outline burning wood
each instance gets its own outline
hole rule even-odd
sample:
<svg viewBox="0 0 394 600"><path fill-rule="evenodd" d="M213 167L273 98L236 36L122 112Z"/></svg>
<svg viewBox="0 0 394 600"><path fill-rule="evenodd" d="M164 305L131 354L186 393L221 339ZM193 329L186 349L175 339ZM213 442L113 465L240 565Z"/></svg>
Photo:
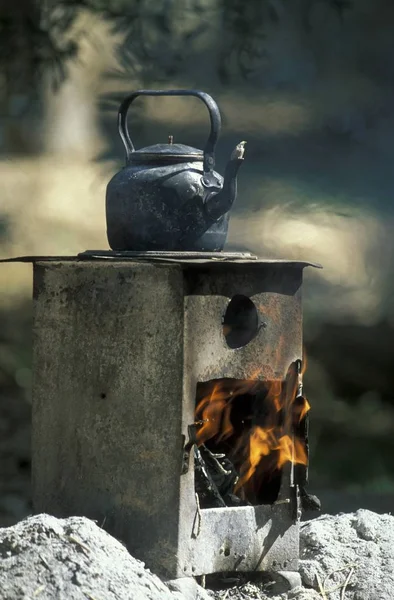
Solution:
<svg viewBox="0 0 394 600"><path fill-rule="evenodd" d="M277 499L283 467L288 464L306 466L308 462L305 419L310 408L309 404L302 394L302 374L301 365L299 360L290 366L285 380L263 381L257 379L247 380L222 379L198 384L195 419L197 447L196 456L196 491L201 494L201 501L212 506L232 506L243 503L271 503ZM215 489L215 503L209 498L211 489ZM221 500L217 505L217 493Z"/></svg>
<svg viewBox="0 0 394 600"><path fill-rule="evenodd" d="M202 445L199 448L195 447L195 467L196 491L199 496L201 508L232 506L238 506L247 503L233 493L239 477L231 461L223 454L213 454L206 446Z"/></svg>

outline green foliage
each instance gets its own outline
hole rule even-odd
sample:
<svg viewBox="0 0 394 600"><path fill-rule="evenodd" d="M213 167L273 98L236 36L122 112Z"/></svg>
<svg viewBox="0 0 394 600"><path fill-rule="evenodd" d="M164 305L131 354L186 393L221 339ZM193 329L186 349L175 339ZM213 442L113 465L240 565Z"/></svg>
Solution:
<svg viewBox="0 0 394 600"><path fill-rule="evenodd" d="M89 35L88 31L80 32L77 36L72 33L74 24L81 11L89 11L93 14L99 14L125 33L124 43L120 50L120 60L126 75L140 66L152 76L165 79L176 74L179 69L190 42L203 33L210 24L214 14L220 14L222 28L228 35L228 47L224 47L222 57L218 65L219 76L225 82L229 76L229 59L235 56L235 63L242 76L247 77L253 72L255 63L265 58L264 41L264 24L268 20L274 23L280 23L284 12L292 7L284 0L277 2L270 0L219 0L212 2L205 0L163 0L157 3L146 0L17 0L5 0L0 10L0 72L3 76L2 81L8 92L17 93L21 87L25 93L27 86L33 90L44 73L50 72L55 89L66 78L70 61L77 59L82 35ZM352 8L352 0L325 0L340 14ZM297 3L297 10L307 12L313 4L313 0ZM179 23L190 23L179 33ZM156 53L158 43L166 52ZM167 53L165 61L159 59Z"/></svg>

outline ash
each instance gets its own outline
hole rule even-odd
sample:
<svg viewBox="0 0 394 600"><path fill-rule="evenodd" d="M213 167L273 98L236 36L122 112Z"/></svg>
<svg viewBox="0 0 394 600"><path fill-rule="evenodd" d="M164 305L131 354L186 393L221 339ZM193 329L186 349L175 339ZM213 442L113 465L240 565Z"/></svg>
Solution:
<svg viewBox="0 0 394 600"><path fill-rule="evenodd" d="M297 600L321 600L321 596L314 590L309 590L299 587L289 592L280 594L278 595L272 592L272 584L260 584L249 582L247 582L242 584L234 586L225 590L210 591L209 594L215 600L288 600L292 599Z"/></svg>
<svg viewBox="0 0 394 600"><path fill-rule="evenodd" d="M215 587L220 589L207 591L213 600L288 600L292 599L297 600L321 600L321 596L312 589L306 589L302 587L298 587L290 591L283 591L283 582L274 581L267 575L254 576L250 574L245 574L230 586L231 579L223 579L223 585L227 582L227 586L220 588L220 582L218 581ZM282 593L279 592L282 587Z"/></svg>
<svg viewBox="0 0 394 600"><path fill-rule="evenodd" d="M301 533L301 557L300 572L303 584L319 590L319 579L329 600L390 600L394 599L394 517L389 514L380 515L368 510L361 509L354 513L336 515L338 516L325 515L302 524ZM349 579L344 592L345 582Z"/></svg>
<svg viewBox="0 0 394 600"><path fill-rule="evenodd" d="M60 519L45 514L28 518L11 527L0 529L0 600L7 600L96 600L175 600L176 596L164 584L160 579L144 568L144 564L130 556L125 547L93 522L85 518L79 517Z"/></svg>
<svg viewBox="0 0 394 600"><path fill-rule="evenodd" d="M266 575L243 575L232 578L228 575L217 578L211 586L207 577L207 589L202 589L194 579L181 579L165 583L145 568L144 564L130 556L124 546L87 518L75 517L60 519L46 515L30 517L11 527L0 529L0 600L23 600L37 598L41 600L111 600L319 600L394 600L394 517L388 514L380 515L363 509L354 513L334 516L326 515L302 524L300 573L303 587L285 591L278 589L278 582L269 581Z"/></svg>

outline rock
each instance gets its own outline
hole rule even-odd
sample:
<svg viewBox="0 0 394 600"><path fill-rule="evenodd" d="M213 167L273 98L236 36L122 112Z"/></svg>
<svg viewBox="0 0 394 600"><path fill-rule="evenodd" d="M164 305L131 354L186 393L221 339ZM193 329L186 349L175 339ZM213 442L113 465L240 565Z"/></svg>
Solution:
<svg viewBox="0 0 394 600"><path fill-rule="evenodd" d="M331 600L340 600L343 585L352 568L354 570L347 585L345 596L346 600L392 600L394 596L394 517L388 514L380 515L361 509L355 513L332 516L325 515L301 525L301 562L300 571L303 584L319 590L316 574L323 584L326 577L330 575L324 586L326 591L342 584L342 588L327 594Z"/></svg>
<svg viewBox="0 0 394 600"><path fill-rule="evenodd" d="M179 600L210 600L209 594L200 586L197 583L193 578L186 577L168 581L165 583L168 587L173 593L175 597Z"/></svg>
<svg viewBox="0 0 394 600"><path fill-rule="evenodd" d="M273 587L273 592L278 593L288 592L301 587L301 578L299 573L291 571L289 572L284 571L282 572L277 572L275 576L275 584Z"/></svg>
<svg viewBox="0 0 394 600"><path fill-rule="evenodd" d="M287 600L321 600L321 595L312 589L307 589L300 587L289 592L287 596Z"/></svg>
<svg viewBox="0 0 394 600"><path fill-rule="evenodd" d="M144 568L144 564L130 556L125 547L90 520L80 517L60 519L43 514L28 518L9 528L0 529L0 598L6 600L22 600L34 598L43 600L185 600L182 595L175 596L160 579Z"/></svg>

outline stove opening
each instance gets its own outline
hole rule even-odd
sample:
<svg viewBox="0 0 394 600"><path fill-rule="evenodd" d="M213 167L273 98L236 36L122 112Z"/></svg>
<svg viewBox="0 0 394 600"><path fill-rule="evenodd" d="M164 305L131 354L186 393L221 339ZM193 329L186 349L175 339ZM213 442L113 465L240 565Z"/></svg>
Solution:
<svg viewBox="0 0 394 600"><path fill-rule="evenodd" d="M235 295L228 304L226 311L223 317L223 332L227 345L232 349L240 348L248 344L257 334L259 330L259 318L257 309L251 299L243 295Z"/></svg>
<svg viewBox="0 0 394 600"><path fill-rule="evenodd" d="M302 375L299 361L291 365L285 380L262 381L258 380L218 379L197 383L194 431L195 487L201 508L269 504L277 500L284 472L289 478L292 465L307 465L308 460L305 436L305 421L309 408L308 402L302 395Z"/></svg>

